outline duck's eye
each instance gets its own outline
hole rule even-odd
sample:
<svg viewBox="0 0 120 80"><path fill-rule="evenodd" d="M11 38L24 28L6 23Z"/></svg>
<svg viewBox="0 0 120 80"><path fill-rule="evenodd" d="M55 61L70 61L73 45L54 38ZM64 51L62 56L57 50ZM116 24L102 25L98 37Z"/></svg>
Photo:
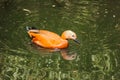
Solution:
<svg viewBox="0 0 120 80"><path fill-rule="evenodd" d="M75 37L75 35L72 35L72 37Z"/></svg>

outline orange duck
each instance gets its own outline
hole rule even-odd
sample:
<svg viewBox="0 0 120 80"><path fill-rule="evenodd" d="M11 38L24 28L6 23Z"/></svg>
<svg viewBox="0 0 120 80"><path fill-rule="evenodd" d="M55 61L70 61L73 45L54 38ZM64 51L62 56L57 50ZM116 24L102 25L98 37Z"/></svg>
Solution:
<svg viewBox="0 0 120 80"><path fill-rule="evenodd" d="M79 43L76 38L77 38L76 34L72 31L71 30L67 30L63 32L61 36L60 36L57 34L56 33L45 30L39 30L34 28L26 27L28 33L31 38L32 38L32 42L39 46L44 47L42 48L56 49L61 49L69 47L68 46L68 39L70 39L78 43Z"/></svg>

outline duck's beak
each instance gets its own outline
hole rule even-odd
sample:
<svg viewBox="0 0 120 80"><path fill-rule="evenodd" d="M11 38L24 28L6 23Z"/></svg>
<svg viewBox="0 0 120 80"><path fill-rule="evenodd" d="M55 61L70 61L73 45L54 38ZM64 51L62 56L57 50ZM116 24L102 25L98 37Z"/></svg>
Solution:
<svg viewBox="0 0 120 80"><path fill-rule="evenodd" d="M79 44L80 44L79 40L78 39L74 39L73 41Z"/></svg>

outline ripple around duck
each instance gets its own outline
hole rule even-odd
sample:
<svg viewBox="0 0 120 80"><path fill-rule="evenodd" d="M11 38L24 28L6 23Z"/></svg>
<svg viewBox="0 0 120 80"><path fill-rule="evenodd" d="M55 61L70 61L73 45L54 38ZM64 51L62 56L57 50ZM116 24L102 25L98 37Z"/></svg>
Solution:
<svg viewBox="0 0 120 80"><path fill-rule="evenodd" d="M49 0L36 1L30 0L29 1L25 0L16 1L12 0L8 0L6 1L2 0L0 3L0 74L0 79L11 80L21 79L24 80L43 80L41 79L48 80L52 80L56 79L61 80L68 80L72 79L77 80L84 80L88 79L93 80L98 80L103 79L101 80L119 79L119 74L120 68L119 70L120 64L119 66L120 60L119 61L120 53L120 43L119 24L119 20L120 16L119 15L120 9L119 5L120 3L115 1L114 2L108 1L90 1L86 0L80 1L74 1L66 0L62 4L61 2L62 6L58 6ZM52 31L60 35L65 30L69 29L74 31L77 35L77 36L80 41L80 46L69 39L69 46L64 53L65 56L67 51L69 57L71 54L76 59L70 60L66 60L62 56L59 50L56 51L47 49L46 50L33 44L31 44L31 40L28 35L25 28L27 26L31 26ZM63 5L63 4L70 4L68 5ZM75 53L75 57L74 54L72 54Z"/></svg>

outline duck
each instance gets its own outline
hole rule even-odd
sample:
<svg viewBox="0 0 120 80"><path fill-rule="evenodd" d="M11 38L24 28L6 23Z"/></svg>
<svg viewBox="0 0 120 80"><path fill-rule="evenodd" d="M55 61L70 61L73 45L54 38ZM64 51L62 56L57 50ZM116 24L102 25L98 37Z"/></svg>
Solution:
<svg viewBox="0 0 120 80"><path fill-rule="evenodd" d="M28 27L26 27L27 31L28 35L29 35L32 40L31 39L32 43L33 43L41 47L51 49L63 49L68 47L69 45L68 41L69 39L74 41L79 44L81 43L77 40L77 36L76 33L71 30L65 30L61 35L61 36L53 32L47 30L43 30L39 29L41 30L31 27L26 26Z"/></svg>

